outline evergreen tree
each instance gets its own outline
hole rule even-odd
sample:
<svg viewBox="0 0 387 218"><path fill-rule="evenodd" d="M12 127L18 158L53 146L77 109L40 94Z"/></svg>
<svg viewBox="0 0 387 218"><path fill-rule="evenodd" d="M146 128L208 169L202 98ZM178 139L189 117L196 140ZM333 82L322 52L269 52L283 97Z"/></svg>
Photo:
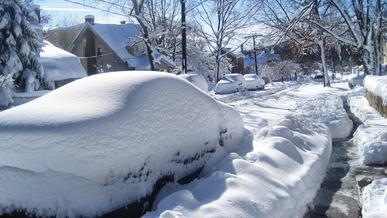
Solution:
<svg viewBox="0 0 387 218"><path fill-rule="evenodd" d="M28 81L39 79L42 71L41 66L38 61L38 57L39 51L42 45L42 38L38 32L39 23L37 14L33 9L32 0L0 0L0 107L9 105L12 101L11 94L14 87L24 89L24 81Z"/></svg>

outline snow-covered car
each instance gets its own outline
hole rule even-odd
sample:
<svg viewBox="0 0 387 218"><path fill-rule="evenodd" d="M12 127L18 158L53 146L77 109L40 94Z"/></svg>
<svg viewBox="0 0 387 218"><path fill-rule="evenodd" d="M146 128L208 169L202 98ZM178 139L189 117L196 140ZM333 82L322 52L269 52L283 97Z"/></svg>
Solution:
<svg viewBox="0 0 387 218"><path fill-rule="evenodd" d="M215 89L215 93L218 94L228 94L240 91L245 91L246 89L246 82L243 75L241 74L233 73L231 74L227 74L216 84Z"/></svg>
<svg viewBox="0 0 387 218"><path fill-rule="evenodd" d="M320 82L324 81L324 75L322 74L316 74L318 75L314 75L313 78L314 81Z"/></svg>
<svg viewBox="0 0 387 218"><path fill-rule="evenodd" d="M337 80L342 80L343 78L343 74L339 73L336 73L332 74L332 79Z"/></svg>
<svg viewBox="0 0 387 218"><path fill-rule="evenodd" d="M259 76L255 74L246 74L245 73L244 78L246 82L246 86L247 90L259 90L264 89L265 83L265 81Z"/></svg>
<svg viewBox="0 0 387 218"><path fill-rule="evenodd" d="M206 80L205 80L203 76L196 74L181 74L180 76L197 87L206 92L208 92L208 84Z"/></svg>
<svg viewBox="0 0 387 218"><path fill-rule="evenodd" d="M348 77L348 84L349 88L353 89L356 86L361 86L363 85L364 77L364 73L359 73L361 74L354 74Z"/></svg>
<svg viewBox="0 0 387 218"><path fill-rule="evenodd" d="M242 143L244 131L242 119L238 112L232 108L215 100L191 85L178 76L160 72L128 71L100 74L79 79L28 103L0 112L0 216L9 213L20 213L38 217L95 217L107 214L112 217L119 217L128 214L134 217L138 217L151 208L155 196L160 188L168 182L186 182L195 177L212 157L214 161L235 149Z"/></svg>

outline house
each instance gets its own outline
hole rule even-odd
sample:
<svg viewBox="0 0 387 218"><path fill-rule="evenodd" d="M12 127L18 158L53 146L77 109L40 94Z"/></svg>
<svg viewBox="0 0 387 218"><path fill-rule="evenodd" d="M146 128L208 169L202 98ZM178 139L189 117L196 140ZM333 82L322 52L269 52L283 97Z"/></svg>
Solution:
<svg viewBox="0 0 387 218"><path fill-rule="evenodd" d="M239 53L241 52L232 51L232 49L230 48L226 48L222 50L222 54L226 54L226 56L231 62L232 66L231 73L243 73L245 72L245 68L243 54Z"/></svg>
<svg viewBox="0 0 387 218"><path fill-rule="evenodd" d="M59 47L81 58L81 62L85 69L88 75L90 75L101 72L119 71L126 70L149 70L150 66L146 51L145 44L137 38L142 33L139 24L121 22L120 24L99 24L94 22L94 16L89 15L85 17L85 22L71 27L59 28L48 33L47 40ZM155 58L155 66L158 71L170 71L175 68L175 64L167 57L154 50L153 55Z"/></svg>
<svg viewBox="0 0 387 218"><path fill-rule="evenodd" d="M88 76L85 70L81 64L79 57L76 56L68 52L53 45L45 40L40 54L39 61L43 68L43 75L44 81L49 88L49 89L53 89L57 88L74 80Z"/></svg>
<svg viewBox="0 0 387 218"><path fill-rule="evenodd" d="M274 62L279 60L281 56L270 49L260 49L256 51L257 56L256 54L257 65L258 67L262 66L269 65ZM244 59L245 72L250 73L255 72L255 56L253 51L244 51L246 52L242 52L245 54Z"/></svg>

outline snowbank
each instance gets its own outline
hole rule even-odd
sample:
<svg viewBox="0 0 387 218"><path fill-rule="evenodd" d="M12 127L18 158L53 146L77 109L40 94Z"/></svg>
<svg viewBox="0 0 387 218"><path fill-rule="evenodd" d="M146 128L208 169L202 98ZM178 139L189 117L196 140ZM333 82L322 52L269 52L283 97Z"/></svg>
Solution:
<svg viewBox="0 0 387 218"><path fill-rule="evenodd" d="M326 168L331 154L331 133L334 129L328 127L331 122L339 122L344 119L340 113L332 115L329 114L338 107L345 111L338 97L316 96L308 98L295 96L293 92L287 90L263 100L262 98L242 100L238 106L247 127L251 132L250 140L253 139L253 144L247 138L242 149L229 155L208 174L188 185L180 187L178 191L172 193L161 200L154 211L146 214L145 217L296 217L302 217L307 209L307 205L312 202L325 175Z"/></svg>
<svg viewBox="0 0 387 218"><path fill-rule="evenodd" d="M240 145L244 129L240 114L230 107L215 101L209 96L198 90L189 83L177 76L155 72L136 72L131 71L101 74L77 80L26 104L0 112L0 214L17 210L23 210L39 216L73 217L78 216L96 216L118 209L150 195L156 182L162 179L177 181L201 169L212 156L224 155ZM144 209L151 206L151 202L143 202Z"/></svg>
<svg viewBox="0 0 387 218"><path fill-rule="evenodd" d="M349 98L348 102L352 113L360 120L363 124L359 126L357 130L354 135L353 141L359 148L359 152L362 163L369 165L376 165L387 164L387 119L381 117L375 109L370 106L366 98L362 96L356 96Z"/></svg>
<svg viewBox="0 0 387 218"><path fill-rule="evenodd" d="M80 59L76 56L72 54L53 45L47 41L44 41L44 44L40 53L39 61L42 65L44 70L44 77L46 82L58 81L62 80L73 79L81 78L87 76L87 74L80 62Z"/></svg>
<svg viewBox="0 0 387 218"><path fill-rule="evenodd" d="M387 76L367 76L365 80L365 82L366 96L371 106L374 108L385 117L387 117Z"/></svg>
<svg viewBox="0 0 387 218"><path fill-rule="evenodd" d="M362 217L367 218L378 218L385 217L387 213L387 178L382 178L384 179L378 179L374 180L371 184L365 187L362 194L362 201L363 205L362 210Z"/></svg>
<svg viewBox="0 0 387 218"><path fill-rule="evenodd" d="M387 76L375 76L369 75L365 77L364 81L364 85L367 91L371 92L374 95L380 97L382 100L384 105L387 105Z"/></svg>

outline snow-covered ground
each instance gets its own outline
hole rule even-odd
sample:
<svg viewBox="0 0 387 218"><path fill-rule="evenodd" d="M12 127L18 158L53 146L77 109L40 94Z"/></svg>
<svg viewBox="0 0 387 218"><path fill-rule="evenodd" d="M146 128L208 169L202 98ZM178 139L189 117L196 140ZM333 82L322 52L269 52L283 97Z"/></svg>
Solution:
<svg viewBox="0 0 387 218"><path fill-rule="evenodd" d="M362 210L362 216L365 218L379 218L386 217L387 213L387 178L382 178L384 179L379 179L375 180L369 185L364 188L362 196L362 201L363 205Z"/></svg>
<svg viewBox="0 0 387 218"><path fill-rule="evenodd" d="M182 78L165 73L132 71L101 74L77 80L28 103L0 112L0 214L21 210L37 216L55 216L62 217L97 216L123 207L149 195L153 192L154 184L160 179L166 177L173 181L177 181L202 168L210 158L221 159L231 151L236 150L243 140L244 129L241 117L237 111L222 103L217 102Z"/></svg>
<svg viewBox="0 0 387 218"><path fill-rule="evenodd" d="M222 100L240 99L231 103L240 111L246 126L250 131L250 135L245 139L244 146L239 150L229 155L221 162L205 170L201 177L190 184L183 186L170 186L165 189L162 197L160 197L154 211L147 213L144 217L301 217L306 212L308 203L312 201L325 175L325 171L331 154L331 139L348 137L352 128L352 123L349 119L343 105L342 99L333 93L343 93L340 87L331 89L325 88L318 88L322 85L305 86L288 88L271 95L254 97L250 96L243 98L237 94L222 96Z"/></svg>
<svg viewBox="0 0 387 218"><path fill-rule="evenodd" d="M359 147L359 151L361 160L364 164L373 165L379 165L387 163L387 119L383 118L375 109L370 106L367 100L364 96L355 96L350 98L349 98L348 102L350 106L352 113L363 123L358 128L354 135L353 139L355 144Z"/></svg>

